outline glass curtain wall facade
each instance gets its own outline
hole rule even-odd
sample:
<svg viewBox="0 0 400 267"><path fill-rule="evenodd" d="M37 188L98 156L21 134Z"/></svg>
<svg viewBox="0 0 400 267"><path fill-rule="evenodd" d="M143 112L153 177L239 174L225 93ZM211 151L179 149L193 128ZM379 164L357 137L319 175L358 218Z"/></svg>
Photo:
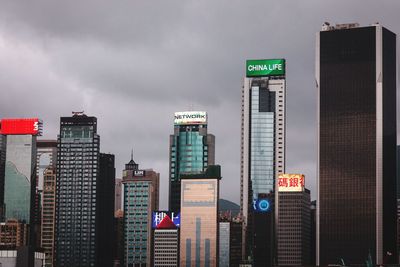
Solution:
<svg viewBox="0 0 400 267"><path fill-rule="evenodd" d="M4 211L5 213L4 204L4 191L5 175L5 171L6 151L6 136L0 134L0 220L2 223L5 219L4 218Z"/></svg>
<svg viewBox="0 0 400 267"><path fill-rule="evenodd" d="M5 208L6 210L5 215L6 219L16 219L29 224L32 217L31 210L33 210L34 196L36 185L36 136L28 135L8 135L7 138L6 161L5 175L4 196Z"/></svg>
<svg viewBox="0 0 400 267"><path fill-rule="evenodd" d="M257 256L270 255L274 257L271 246L274 242L274 215L255 214L255 204L257 200L271 196L270 202L272 201L275 189L276 177L285 170L285 103L286 85L284 72L277 76L253 77L248 77L244 79L244 85L242 88L242 111L241 134L241 214L243 218L243 236L242 258L257 264ZM264 226L257 230L255 226L267 225L271 225L267 234ZM269 213L276 213L278 204L273 205L275 210ZM258 236L267 236L268 240L264 238L255 238L258 232ZM260 258L260 262L265 261L265 258Z"/></svg>
<svg viewBox="0 0 400 267"><path fill-rule="evenodd" d="M98 266L96 251L97 239L96 233L97 199L97 185L99 173L99 160L100 138L97 134L97 118L79 114L71 117L62 117L60 124L60 134L58 138L57 171L56 196L56 226L55 251L56 257L55 266Z"/></svg>
<svg viewBox="0 0 400 267"><path fill-rule="evenodd" d="M207 120L202 123L194 123L188 122L174 125L174 135L170 135L170 176L169 199L169 210L177 212L180 210L181 188L180 176L184 174L201 173L210 165L214 164L215 156L215 137L211 134L207 134Z"/></svg>
<svg viewBox="0 0 400 267"><path fill-rule="evenodd" d="M319 120L318 151L318 162L317 245L317 265L336 264L341 257L347 265L364 264L370 253L374 264L385 264L397 262L397 256L395 236L396 230L396 69L396 35L379 25L364 27L350 26L337 28L325 25L322 31L317 34L316 78L319 96L318 116Z"/></svg>
<svg viewBox="0 0 400 267"><path fill-rule="evenodd" d="M151 221L152 211L158 210L159 194L159 174L152 170L139 170L138 165L132 160L127 164L123 173L124 197L124 260L125 266L131 266L148 267L152 266L152 240Z"/></svg>

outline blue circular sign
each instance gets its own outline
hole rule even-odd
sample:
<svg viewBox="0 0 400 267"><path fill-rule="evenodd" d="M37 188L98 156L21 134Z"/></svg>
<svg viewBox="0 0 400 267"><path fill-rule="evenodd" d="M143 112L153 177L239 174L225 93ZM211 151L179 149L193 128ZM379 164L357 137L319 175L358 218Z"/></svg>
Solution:
<svg viewBox="0 0 400 267"><path fill-rule="evenodd" d="M270 204L268 200L266 199L262 199L258 201L258 206L257 204L259 211L264 212L268 211L270 206Z"/></svg>

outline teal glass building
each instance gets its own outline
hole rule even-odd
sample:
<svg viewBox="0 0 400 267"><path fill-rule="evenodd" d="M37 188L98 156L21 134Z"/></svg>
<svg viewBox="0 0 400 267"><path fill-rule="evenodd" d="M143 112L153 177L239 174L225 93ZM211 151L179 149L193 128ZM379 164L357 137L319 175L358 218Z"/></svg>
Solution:
<svg viewBox="0 0 400 267"><path fill-rule="evenodd" d="M159 200L159 174L152 170L139 170L139 165L134 162L133 157L129 163L125 165L125 169L123 173L124 197L123 195L124 215L124 260L123 266L131 266L148 267L152 266L152 240L151 221L152 211L158 210Z"/></svg>
<svg viewBox="0 0 400 267"><path fill-rule="evenodd" d="M29 224L31 217L31 212L33 201L32 188L35 188L36 184L36 136L30 135L8 135L6 139L6 161L5 166L4 195L5 219L16 219Z"/></svg>
<svg viewBox="0 0 400 267"><path fill-rule="evenodd" d="M215 136L207 133L207 113L203 111L188 111L186 112L176 112L174 122L174 134L170 136L170 163L169 170L170 168L169 199L169 210L177 212L180 210L181 194L181 185L180 176L183 174L194 174L203 172L209 165L213 165L215 162Z"/></svg>

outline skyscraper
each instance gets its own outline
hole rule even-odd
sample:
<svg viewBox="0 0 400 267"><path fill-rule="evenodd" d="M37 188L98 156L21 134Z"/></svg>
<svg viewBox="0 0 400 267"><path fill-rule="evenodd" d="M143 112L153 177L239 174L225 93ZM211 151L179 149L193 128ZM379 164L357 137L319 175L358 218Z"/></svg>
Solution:
<svg viewBox="0 0 400 267"><path fill-rule="evenodd" d="M113 266L113 247L114 229L115 225L114 220L115 180L115 156L112 154L100 153L99 162L100 170L97 185L97 207L96 234L98 235L97 244L98 254L97 258L98 262L97 266L109 267Z"/></svg>
<svg viewBox="0 0 400 267"><path fill-rule="evenodd" d="M310 249L311 227L311 222L310 207L311 203L309 190L305 188L305 179L304 175L298 174L281 174L279 177L277 194L279 203L278 204L279 210L277 213L276 240L277 238L277 262L278 266L306 266L310 265Z"/></svg>
<svg viewBox="0 0 400 267"><path fill-rule="evenodd" d="M274 236L273 231L267 230L265 226L270 220L273 224L273 215L267 215L262 213L272 213L272 209L266 208L258 209L257 205L261 203L263 205L272 201L277 176L285 171L285 96L286 92L285 59L271 59L267 60L246 60L246 76L242 90L241 138L241 214L244 220L243 227L243 258L252 260L255 265L259 262L265 262L266 258L255 259L259 256L271 255L271 246ZM258 224L261 228L257 229ZM268 195L270 199L266 200Z"/></svg>
<svg viewBox="0 0 400 267"><path fill-rule="evenodd" d="M118 178L116 179L115 180L115 199L114 210L115 212L119 210L121 210L122 206L121 206L122 188L122 179Z"/></svg>
<svg viewBox="0 0 400 267"><path fill-rule="evenodd" d="M55 222L56 184L56 177L55 168L49 167L44 171L43 180L43 189L42 193L43 197L43 203L41 221L41 246L44 250L46 258L46 267L52 267L54 260L54 249L55 227Z"/></svg>
<svg viewBox="0 0 400 267"><path fill-rule="evenodd" d="M215 160L215 136L207 133L207 113L203 111L188 111L186 112L176 112L174 122L174 134L170 136L170 163L169 167L170 171L169 184L169 210L177 212L180 210L181 190L181 183L180 178L182 174L186 174L201 173L206 169L208 165L213 165Z"/></svg>
<svg viewBox="0 0 400 267"><path fill-rule="evenodd" d="M32 119L1 119L1 134L6 135L6 163L5 168L4 191L5 219L16 219L29 224L34 214L34 196L36 185L36 136L41 134L42 123L38 118Z"/></svg>
<svg viewBox="0 0 400 267"><path fill-rule="evenodd" d="M131 266L148 267L152 266L152 227L151 223L152 211L158 210L159 200L159 173L152 170L140 170L138 166L131 157L130 163L126 164L123 173L124 197L124 258L124 266Z"/></svg>
<svg viewBox="0 0 400 267"><path fill-rule="evenodd" d="M187 267L194 266L203 267L214 267L218 266L218 210L219 188L219 181L221 178L221 168L217 165L212 165L207 168L205 172L199 174L181 175L182 186L181 211L180 244L180 267Z"/></svg>
<svg viewBox="0 0 400 267"><path fill-rule="evenodd" d="M97 259L97 245L98 237L96 232L97 228L96 222L98 218L97 192L99 180L100 137L97 133L97 118L87 116L82 113L74 113L73 117L61 117L60 124L60 133L58 137L56 201L55 265L59 267L64 266L99 266Z"/></svg>
<svg viewBox="0 0 400 267"><path fill-rule="evenodd" d="M326 265L330 263L338 263L341 257L347 264L364 264L370 253L374 262L378 265L397 262L396 239L396 88L396 35L378 24L361 28L356 24L345 24L333 26L325 23L321 32L317 34L316 80L318 92L318 163L317 244L317 265Z"/></svg>
<svg viewBox="0 0 400 267"><path fill-rule="evenodd" d="M46 258L52 255L54 240L55 207L55 186L57 147L57 140L37 140L36 175L35 204L35 212L33 221L36 234L38 247L42 247L46 249ZM52 266L53 259L46 260L46 266ZM45 175L50 175L47 177L47 190L44 189ZM43 244L42 240L43 237L47 240ZM43 236L43 230L47 233ZM46 212L42 210L46 208ZM51 228L52 233L49 232ZM42 217L46 217L46 220Z"/></svg>

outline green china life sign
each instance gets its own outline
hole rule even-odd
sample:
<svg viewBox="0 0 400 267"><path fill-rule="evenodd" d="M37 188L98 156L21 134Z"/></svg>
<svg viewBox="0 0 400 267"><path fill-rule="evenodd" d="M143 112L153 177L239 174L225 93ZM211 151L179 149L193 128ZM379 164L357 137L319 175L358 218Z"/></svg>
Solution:
<svg viewBox="0 0 400 267"><path fill-rule="evenodd" d="M283 59L270 59L266 60L247 60L246 63L246 76L248 77L269 76L277 76L285 75L285 60Z"/></svg>

